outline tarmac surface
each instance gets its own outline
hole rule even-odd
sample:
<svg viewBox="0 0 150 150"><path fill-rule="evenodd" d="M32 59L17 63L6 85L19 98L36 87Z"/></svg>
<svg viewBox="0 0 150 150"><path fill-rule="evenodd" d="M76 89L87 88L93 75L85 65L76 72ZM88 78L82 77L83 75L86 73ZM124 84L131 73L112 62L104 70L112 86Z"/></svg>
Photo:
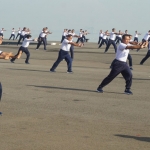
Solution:
<svg viewBox="0 0 150 150"><path fill-rule="evenodd" d="M95 43L86 43L84 47L80 48L75 48L75 57L73 63L73 74L66 74L67 66L65 61L62 61L56 70L56 73L49 72L50 67L52 66L57 57L60 46L58 45L54 46L48 45L47 51L43 51L43 44L37 52L35 49L36 45L32 44L29 47L31 55L29 65L25 64L25 54L22 55L21 59L16 60L14 64L7 60L0 60L1 76L1 82L3 86L3 95L2 100L0 103L0 112L4 113L0 117L0 150L149 150L150 148L150 59L147 60L144 65L138 65L147 52L147 48L138 52L134 51L130 51L133 59L133 82L132 89L133 95L124 95L125 86L125 82L121 75L114 79L109 85L104 88L104 93L97 93L96 90L101 81L107 76L110 71L109 67L115 56L112 46L106 54L104 54L104 48L98 49L98 45ZM7 41L2 45L0 46L0 50L17 53L19 47Z"/></svg>

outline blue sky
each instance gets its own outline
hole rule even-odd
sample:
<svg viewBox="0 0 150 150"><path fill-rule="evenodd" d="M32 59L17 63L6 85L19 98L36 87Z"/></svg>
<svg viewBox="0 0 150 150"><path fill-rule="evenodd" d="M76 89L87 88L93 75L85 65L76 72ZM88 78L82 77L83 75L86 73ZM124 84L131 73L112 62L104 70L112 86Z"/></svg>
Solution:
<svg viewBox="0 0 150 150"><path fill-rule="evenodd" d="M100 29L112 31L111 30L114 26L118 31L119 29L123 30L128 29L130 33L134 33L135 30L138 30L143 35L150 29L149 24L150 23L148 15L149 15L149 8L150 0L143 0L145 1L139 0L41 0L43 1L35 0L13 0L15 1L9 0L1 0L1 12L2 12L0 28L4 27L8 30L4 34L6 38L9 36L12 27L16 28L25 26L30 27L34 36L37 36L43 27L48 26L53 33L53 35L50 35L50 39L59 40L59 35L61 36L62 32L64 28L74 28L78 34L79 28L90 30L88 31L92 34L88 36L92 41L97 40L97 36Z"/></svg>

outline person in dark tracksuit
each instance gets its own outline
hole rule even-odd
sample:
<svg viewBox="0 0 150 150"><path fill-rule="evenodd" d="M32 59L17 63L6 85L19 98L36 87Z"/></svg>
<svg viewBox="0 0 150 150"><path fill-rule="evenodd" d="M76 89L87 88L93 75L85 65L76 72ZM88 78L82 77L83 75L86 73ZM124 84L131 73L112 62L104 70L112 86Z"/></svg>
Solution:
<svg viewBox="0 0 150 150"><path fill-rule="evenodd" d="M67 35L66 39L64 39L64 41L62 43L61 48L59 52L58 57L56 61L53 65L50 70L50 72L55 72L55 70L59 64L64 58L67 63L67 69L68 67L67 72L68 73L73 73L72 68L72 60L69 54L70 49L71 45L77 46L80 47L82 46L82 43L79 44L72 42L72 35Z"/></svg>
<svg viewBox="0 0 150 150"><path fill-rule="evenodd" d="M21 32L19 39L17 43L17 46L20 44L21 40L23 41L25 37L25 36L27 33L27 28L25 26Z"/></svg>
<svg viewBox="0 0 150 150"><path fill-rule="evenodd" d="M141 60L140 65L143 65L146 60L150 57L150 42L149 40L148 51L145 57Z"/></svg>
<svg viewBox="0 0 150 150"><path fill-rule="evenodd" d="M103 32L104 31L100 30L98 43L100 45L101 42L103 38Z"/></svg>
<svg viewBox="0 0 150 150"><path fill-rule="evenodd" d="M40 33L37 46L36 49L37 51L42 43L43 41L44 46L44 50L46 50L46 43L45 36L46 36L50 33L48 32L47 32L46 28L43 28L43 31Z"/></svg>
<svg viewBox="0 0 150 150"><path fill-rule="evenodd" d="M102 40L98 48L101 48L102 44L103 46L105 42L106 46L107 46L108 42L107 38L108 34L109 36L108 31L104 32L103 35Z"/></svg>
<svg viewBox="0 0 150 150"><path fill-rule="evenodd" d="M21 32L21 29L19 27L18 31L18 35L17 33L16 39L20 36Z"/></svg>
<svg viewBox="0 0 150 150"><path fill-rule="evenodd" d="M10 59L11 63L15 63L13 62L17 59L16 58L19 58L21 56L18 57L18 55L20 55L24 52L26 55L27 56L25 62L27 64L29 64L30 53L28 49L28 47L30 43L30 42L35 41L37 41L37 39L30 39L31 37L31 35L27 35L22 44L18 51L18 53L14 56L16 57L11 59L11 61Z"/></svg>
<svg viewBox="0 0 150 150"><path fill-rule="evenodd" d="M112 65L112 68L109 75L104 79L98 87L96 92L103 93L103 88L111 82L115 77L121 73L124 78L126 82L126 86L124 87L126 87L124 93L125 91L125 94L131 95L133 94L130 90L132 83L132 74L130 69L126 62L127 60L128 55L129 53L129 49L132 49L143 48L147 47L148 43L149 42L146 42L140 45L135 45L131 46L129 45L128 47L128 45L130 42L130 35L126 34L125 33L122 37L122 43L119 44L117 48L116 55L116 57Z"/></svg>
<svg viewBox="0 0 150 150"><path fill-rule="evenodd" d="M9 37L9 41L13 36L13 41L15 38L15 32L16 32L14 28L13 27L10 38Z"/></svg>
<svg viewBox="0 0 150 150"><path fill-rule="evenodd" d="M105 54L107 52L110 46L110 45L114 45L113 46L115 50L115 53L117 51L117 47L115 42L116 36L116 34L120 34L115 32L115 28L113 28L111 34L110 32L110 37L108 43L104 52Z"/></svg>

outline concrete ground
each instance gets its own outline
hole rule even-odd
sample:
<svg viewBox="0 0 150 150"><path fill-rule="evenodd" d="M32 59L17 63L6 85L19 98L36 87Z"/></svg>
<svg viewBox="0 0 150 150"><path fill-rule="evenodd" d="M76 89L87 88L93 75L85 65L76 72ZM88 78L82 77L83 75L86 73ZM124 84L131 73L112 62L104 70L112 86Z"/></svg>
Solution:
<svg viewBox="0 0 150 150"><path fill-rule="evenodd" d="M104 88L104 93L102 94L95 92L101 81L107 76L110 71L109 67L115 55L112 47L108 52L109 53L104 54L104 47L101 49L97 49L98 45L95 43L87 43L83 48L75 48L75 58L73 62L73 74L67 74L66 62L62 61L56 70L56 73L51 73L48 71L58 56L59 46L48 46L47 51L43 51L43 46L40 47L40 50L35 51L35 45L30 45L29 49L31 53L30 65L24 64L25 54L13 64L8 60L0 60L1 73L0 74L3 87L3 96L0 105L0 111L4 113L0 118L0 150L142 150L150 150L150 69L150 59L142 66L138 64L148 51L145 49L138 52L134 51L131 51L133 62L133 83L132 88L133 96L124 95L125 82L121 75L114 79L109 85ZM9 44L9 40L0 46L0 50L5 51L11 51L15 54L19 47Z"/></svg>

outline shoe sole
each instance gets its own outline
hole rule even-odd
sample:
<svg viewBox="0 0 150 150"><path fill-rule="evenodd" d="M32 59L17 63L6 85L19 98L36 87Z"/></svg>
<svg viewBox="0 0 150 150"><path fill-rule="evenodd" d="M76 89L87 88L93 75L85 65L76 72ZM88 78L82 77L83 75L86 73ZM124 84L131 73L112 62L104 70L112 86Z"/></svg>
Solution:
<svg viewBox="0 0 150 150"><path fill-rule="evenodd" d="M99 91L97 90L98 93L103 93L103 91Z"/></svg>
<svg viewBox="0 0 150 150"><path fill-rule="evenodd" d="M133 95L133 93L131 94L132 93L123 92L128 95Z"/></svg>

